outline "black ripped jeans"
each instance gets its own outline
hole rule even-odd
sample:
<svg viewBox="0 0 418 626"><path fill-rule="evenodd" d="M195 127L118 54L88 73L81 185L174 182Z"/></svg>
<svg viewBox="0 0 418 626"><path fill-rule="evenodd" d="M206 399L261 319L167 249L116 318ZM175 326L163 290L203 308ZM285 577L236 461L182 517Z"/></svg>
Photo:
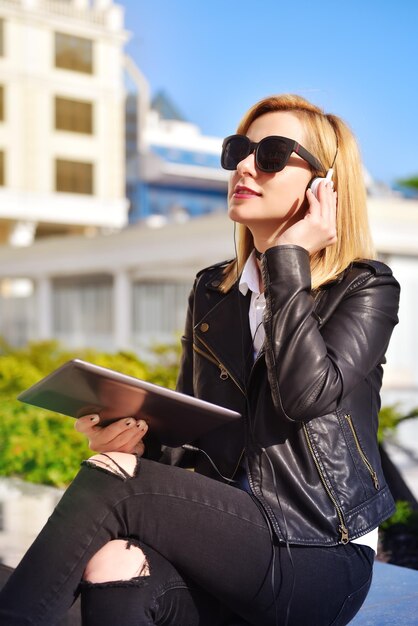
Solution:
<svg viewBox="0 0 418 626"><path fill-rule="evenodd" d="M290 546L290 555L285 546L273 545L268 525L258 505L248 493L189 471L140 459L134 477L124 477L85 463L41 532L0 594L0 624L6 626L51 626L61 619L82 589L83 624L90 626L148 626L153 624L171 626L227 626L249 624L262 626L289 625L342 626L350 621L364 601L370 586L374 553L371 549L355 544L327 548ZM122 581L95 585L80 583L88 560L107 542L118 538L127 538L141 546L149 561L150 575Z"/></svg>

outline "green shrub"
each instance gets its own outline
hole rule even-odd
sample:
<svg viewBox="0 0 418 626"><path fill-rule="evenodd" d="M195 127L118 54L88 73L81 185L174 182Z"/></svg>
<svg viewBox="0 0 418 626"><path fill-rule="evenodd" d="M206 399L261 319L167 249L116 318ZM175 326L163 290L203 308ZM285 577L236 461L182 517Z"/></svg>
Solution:
<svg viewBox="0 0 418 626"><path fill-rule="evenodd" d="M31 343L21 349L13 349L1 340L0 345L0 475L21 477L29 481L63 487L71 481L78 469L80 462L91 454L85 437L75 431L73 418L68 417L27 405L16 400L16 396L23 390L36 382L71 358L79 358L140 378L171 388L175 386L179 353L179 348L172 346L158 346L155 350L155 362L151 365L139 360L135 354L130 352L104 353L93 350L83 350L76 353L64 349L55 341Z"/></svg>
<svg viewBox="0 0 418 626"><path fill-rule="evenodd" d="M0 356L0 398L10 397L14 397L16 393L28 387L41 377L40 371L37 367L30 363L24 363L20 356L12 354Z"/></svg>
<svg viewBox="0 0 418 626"><path fill-rule="evenodd" d="M379 413L379 418L378 439L380 443L391 434L395 431L396 428L401 422L418 417L418 409L415 409L406 414L399 411L397 405L382 407Z"/></svg>
<svg viewBox="0 0 418 626"><path fill-rule="evenodd" d="M11 402L2 401L0 405L0 474L8 476L19 476L31 482L47 484L61 487L69 483L74 476L81 461L91 454L86 439L74 430L74 419L30 406Z"/></svg>
<svg viewBox="0 0 418 626"><path fill-rule="evenodd" d="M11 347L0 337L0 475L21 477L29 481L59 486L67 485L75 474L81 461L91 453L84 437L75 431L73 419L18 402L16 398L21 391L33 384L68 360L76 357L170 388L175 388L179 358L180 345L159 345L154 347L152 363L143 362L132 352L104 353L89 349L74 352L66 350L55 341L33 342L18 350ZM383 440L400 422L418 416L418 409L404 416L394 407L383 407L380 413L379 440Z"/></svg>
<svg viewBox="0 0 418 626"><path fill-rule="evenodd" d="M396 510L394 514L380 525L380 529L384 536L400 530L404 532L407 532L416 537L415 542L418 542L418 511L413 508L410 502L402 500L396 500Z"/></svg>

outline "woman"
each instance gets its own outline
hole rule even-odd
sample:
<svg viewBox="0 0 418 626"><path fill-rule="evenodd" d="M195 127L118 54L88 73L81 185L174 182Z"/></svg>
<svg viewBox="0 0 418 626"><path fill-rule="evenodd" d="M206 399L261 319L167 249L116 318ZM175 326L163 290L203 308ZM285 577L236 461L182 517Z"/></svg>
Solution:
<svg viewBox="0 0 418 626"><path fill-rule="evenodd" d="M76 424L99 454L86 462L0 597L0 618L9 625L56 623L81 589L84 624L169 624L177 626L242 624L347 625L363 603L370 586L378 525L395 510L381 468L376 437L383 360L397 316L399 287L388 267L372 258L361 164L354 138L343 122L299 97L286 95L263 99L246 114L235 135L224 140L221 164L232 172L228 191L229 215L240 226L237 259L199 272L189 301L178 390L242 412L243 421L208 434L188 449L157 449L146 434L146 424L128 418L101 429L95 416L82 417Z"/></svg>

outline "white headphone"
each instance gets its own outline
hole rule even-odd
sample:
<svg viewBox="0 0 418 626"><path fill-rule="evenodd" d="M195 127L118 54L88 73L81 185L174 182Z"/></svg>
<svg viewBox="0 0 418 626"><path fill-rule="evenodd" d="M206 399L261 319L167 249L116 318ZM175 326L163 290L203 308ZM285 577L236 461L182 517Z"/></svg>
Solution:
<svg viewBox="0 0 418 626"><path fill-rule="evenodd" d="M331 184L331 188L333 189L334 187L332 179L333 173L333 168L331 167L327 172L326 177L317 177L313 179L309 186L311 190L317 199L318 199L318 192L319 186L322 181L324 181Z"/></svg>
<svg viewBox="0 0 418 626"><path fill-rule="evenodd" d="M319 186L322 181L325 181L325 184L329 183L332 189L334 189L332 178L334 170L333 169L338 153L339 148L338 143L338 137L334 130L336 141L336 150L334 158L330 168L328 170L325 177L317 177L312 180L308 186L318 200L318 192Z"/></svg>

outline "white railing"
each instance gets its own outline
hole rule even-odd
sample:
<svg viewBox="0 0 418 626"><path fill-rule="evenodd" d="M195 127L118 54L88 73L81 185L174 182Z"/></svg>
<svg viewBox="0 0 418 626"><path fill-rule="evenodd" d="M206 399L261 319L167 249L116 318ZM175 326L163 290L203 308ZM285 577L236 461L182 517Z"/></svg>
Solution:
<svg viewBox="0 0 418 626"><path fill-rule="evenodd" d="M88 1L85 7L78 7L72 2L65 2L57 0L33 0L30 2L27 0L1 0L2 7L7 8L19 8L29 10L40 15L50 14L91 23L101 26L106 26L108 23L108 11L95 9ZM110 3L109 8L113 5Z"/></svg>

